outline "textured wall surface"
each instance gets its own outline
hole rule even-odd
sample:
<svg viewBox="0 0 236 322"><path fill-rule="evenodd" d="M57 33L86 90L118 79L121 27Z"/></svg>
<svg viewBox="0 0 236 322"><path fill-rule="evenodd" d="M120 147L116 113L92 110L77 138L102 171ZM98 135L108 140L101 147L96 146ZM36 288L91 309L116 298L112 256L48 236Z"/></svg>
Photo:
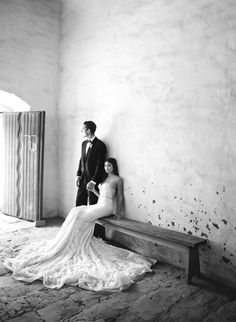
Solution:
<svg viewBox="0 0 236 322"><path fill-rule="evenodd" d="M208 246L201 250L201 262L204 272L235 283L236 272L236 224L235 220L236 202L236 150L235 146L236 134L236 54L236 1L204 0L195 1L183 0L147 0L114 0L80 1L71 0L62 2L62 25L60 55L60 88L58 116L59 120L59 131L60 215L64 216L74 203L75 195L75 174L80 154L80 146L82 139L80 132L82 122L87 119L93 119L98 125L97 135L108 144L110 154L118 159L125 186L126 214L130 218L208 238Z"/></svg>
<svg viewBox="0 0 236 322"><path fill-rule="evenodd" d="M235 284L236 270L236 183L236 106L236 3L232 0L200 0L196 1L182 0L130 0L62 1L62 10L60 19L60 0L0 0L0 89L14 93L30 104L33 110L46 110L46 132L44 198L44 215L49 216L56 215L58 206L60 216L65 216L76 200L75 175L80 155L80 146L83 139L80 130L84 120L93 119L98 125L97 135L107 143L110 155L117 158L125 185L126 217L208 238L208 246L201 249L201 262L204 273ZM59 55L60 59L60 87L57 91Z"/></svg>
<svg viewBox="0 0 236 322"><path fill-rule="evenodd" d="M47 217L57 215L57 193L58 189L57 180L57 129L56 106L58 71L58 48L60 17L60 3L56 0L0 0L0 28L1 32L0 39L0 89L15 94L26 102L31 105L32 110L46 110L45 164L44 187L44 208L43 215Z"/></svg>

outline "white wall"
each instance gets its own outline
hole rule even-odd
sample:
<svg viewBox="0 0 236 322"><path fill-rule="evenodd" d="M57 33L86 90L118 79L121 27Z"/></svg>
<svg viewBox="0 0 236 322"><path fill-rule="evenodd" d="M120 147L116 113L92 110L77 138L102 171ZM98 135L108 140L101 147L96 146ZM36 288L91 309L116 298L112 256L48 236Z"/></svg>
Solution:
<svg viewBox="0 0 236 322"><path fill-rule="evenodd" d="M59 202L60 215L64 216L74 204L76 191L75 184L75 175L80 155L80 146L82 141L80 130L84 120L94 120L98 125L97 136L105 141L109 148L109 154L117 158L125 184L126 211L127 217L205 237L209 240L208 246L201 251L201 264L205 273L235 283L236 272L236 224L235 220L236 202L236 150L235 146L236 134L235 86L236 78L236 25L236 2L228 0L201 0L197 1L181 0L146 0L111 0L83 1L69 0L62 2L62 25L60 53L60 89L58 115L59 119Z"/></svg>
<svg viewBox="0 0 236 322"><path fill-rule="evenodd" d="M0 89L15 94L31 105L32 110L46 110L46 116L45 159L44 188L44 200L43 215L46 217L57 215L57 195L58 190L57 179L57 118L56 114L58 69L58 47L60 20L60 2L56 0L10 0L6 1L0 0L0 28L1 32L0 39Z"/></svg>
<svg viewBox="0 0 236 322"><path fill-rule="evenodd" d="M31 105L33 110L46 110L46 134L44 190L44 215L48 217L59 214L65 216L76 200L75 175L80 155L80 147L82 140L80 129L84 120L93 119L98 125L97 135L107 143L110 155L117 158L125 184L126 211L127 217L208 238L208 246L201 250L201 264L205 273L235 284L236 270L236 224L235 220L236 202L236 150L235 146L236 132L236 89L236 41L235 35L236 1L204 0L195 1L183 0L100 0L92 1L62 0L62 13L60 19L60 0L0 0L0 90L13 92ZM59 106L57 110L58 59L60 55L60 87L58 93Z"/></svg>

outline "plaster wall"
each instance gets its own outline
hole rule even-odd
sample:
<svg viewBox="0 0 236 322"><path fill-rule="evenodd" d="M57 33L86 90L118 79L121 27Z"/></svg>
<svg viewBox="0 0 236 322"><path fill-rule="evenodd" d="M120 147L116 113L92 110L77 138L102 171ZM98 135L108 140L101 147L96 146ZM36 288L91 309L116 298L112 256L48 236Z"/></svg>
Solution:
<svg viewBox="0 0 236 322"><path fill-rule="evenodd" d="M117 158L121 175L124 179L126 207L126 216L137 220L207 238L208 246L201 249L201 260L202 270L207 274L235 284L236 270L236 224L235 220L236 204L236 150L235 146L236 134L236 89L236 37L236 6L235 1L205 0L194 1L184 0L146 0L111 0L83 1L69 0L62 2L60 53L60 83L58 117L59 123L59 214L64 217L74 204L76 195L75 175L78 164L82 139L80 132L83 121L91 119L97 123L97 135L108 145L109 155Z"/></svg>
<svg viewBox="0 0 236 322"><path fill-rule="evenodd" d="M46 110L44 177L44 197L43 216L48 217L57 215L57 193L58 189L57 180L57 122L56 115L57 93L58 67L58 48L60 17L60 3L56 0L0 0L0 28L1 32L0 39L0 89L8 92L13 93L25 101L31 106L31 110Z"/></svg>

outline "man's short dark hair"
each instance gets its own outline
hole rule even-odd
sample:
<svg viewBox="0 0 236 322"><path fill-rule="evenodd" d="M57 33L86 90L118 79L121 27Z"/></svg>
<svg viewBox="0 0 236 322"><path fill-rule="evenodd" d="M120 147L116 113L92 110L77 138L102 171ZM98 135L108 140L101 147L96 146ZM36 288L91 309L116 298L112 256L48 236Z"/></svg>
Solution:
<svg viewBox="0 0 236 322"><path fill-rule="evenodd" d="M92 121L85 121L84 124L87 129L90 129L91 133L94 134L96 130L96 124Z"/></svg>

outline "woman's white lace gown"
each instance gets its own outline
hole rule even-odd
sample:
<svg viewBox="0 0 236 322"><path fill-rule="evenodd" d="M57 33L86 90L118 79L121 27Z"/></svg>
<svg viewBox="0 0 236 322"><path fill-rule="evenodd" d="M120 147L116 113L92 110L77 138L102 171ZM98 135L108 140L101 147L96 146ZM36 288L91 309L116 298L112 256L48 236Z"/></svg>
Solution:
<svg viewBox="0 0 236 322"><path fill-rule="evenodd" d="M31 282L37 279L41 279L46 287L53 288L60 288L65 284L77 285L82 288L97 291L118 291L128 288L138 276L151 271L151 265L155 262L132 252L106 244L104 241L93 236L93 232L96 219L112 214L113 206L113 199L115 192L110 183L103 183L100 188L100 196L97 205L75 207L71 210L58 233L54 239L31 244L20 252L16 258L12 259L8 259L4 262L4 266L12 272L15 279L27 282Z"/></svg>

